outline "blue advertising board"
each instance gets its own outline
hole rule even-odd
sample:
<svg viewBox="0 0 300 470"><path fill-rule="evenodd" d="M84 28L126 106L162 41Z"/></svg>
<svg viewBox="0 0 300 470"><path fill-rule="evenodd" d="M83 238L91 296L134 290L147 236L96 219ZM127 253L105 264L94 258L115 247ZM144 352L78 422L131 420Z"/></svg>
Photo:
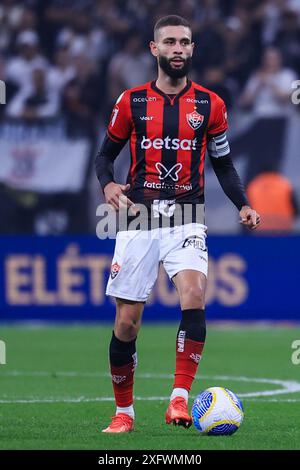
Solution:
<svg viewBox="0 0 300 470"><path fill-rule="evenodd" d="M115 310L114 299L105 296L105 288L109 274L114 244L114 240L100 240L93 236L64 237L19 237L0 237L0 321L8 322L13 321L113 321ZM221 237L209 236L207 240L209 252L209 272L206 301L207 307L207 318L213 320L243 320L300 321L300 303L298 298L300 257L300 236L276 237L251 236L245 237L227 236ZM177 293L162 268L158 280L148 301L144 315L144 321L165 321L178 320L180 315Z"/></svg>

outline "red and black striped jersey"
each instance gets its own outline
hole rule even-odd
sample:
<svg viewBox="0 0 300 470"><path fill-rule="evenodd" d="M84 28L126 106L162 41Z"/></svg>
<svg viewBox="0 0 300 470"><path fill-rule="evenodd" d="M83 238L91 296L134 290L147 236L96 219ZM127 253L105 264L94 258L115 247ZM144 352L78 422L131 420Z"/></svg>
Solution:
<svg viewBox="0 0 300 470"><path fill-rule="evenodd" d="M204 165L207 143L211 137L224 133L228 127L226 107L223 100L215 93L189 80L184 89L172 98L156 87L155 81L127 90L120 95L114 107L108 129L109 138L119 143L130 140L131 162L127 181L131 186L128 196L135 203L148 203L156 199L171 200L195 204L204 202Z"/></svg>

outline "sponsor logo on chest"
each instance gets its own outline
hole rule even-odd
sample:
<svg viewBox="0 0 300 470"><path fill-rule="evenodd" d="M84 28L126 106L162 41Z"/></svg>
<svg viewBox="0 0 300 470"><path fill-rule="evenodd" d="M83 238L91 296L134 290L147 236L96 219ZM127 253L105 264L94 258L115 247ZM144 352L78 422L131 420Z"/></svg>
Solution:
<svg viewBox="0 0 300 470"><path fill-rule="evenodd" d="M152 116L140 116L140 120L145 121L151 121L155 118Z"/></svg>
<svg viewBox="0 0 300 470"><path fill-rule="evenodd" d="M206 99L199 100L197 99L190 98L186 98L186 102L192 103L203 104L209 104L209 101Z"/></svg>
<svg viewBox="0 0 300 470"><path fill-rule="evenodd" d="M141 149L146 150L153 148L159 150L164 148L170 150L184 150L188 151L192 150L196 150L197 139L185 139L173 138L173 139L169 136L165 137L164 139L160 138L150 139L143 135L141 142Z"/></svg>

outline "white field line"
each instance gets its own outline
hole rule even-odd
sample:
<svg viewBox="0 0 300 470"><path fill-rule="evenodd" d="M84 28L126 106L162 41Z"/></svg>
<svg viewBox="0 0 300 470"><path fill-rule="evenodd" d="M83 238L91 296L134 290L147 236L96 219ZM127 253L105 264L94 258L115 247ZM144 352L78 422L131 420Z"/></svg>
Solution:
<svg viewBox="0 0 300 470"><path fill-rule="evenodd" d="M200 377L196 377L197 380L206 379L213 380L268 384L279 385L281 388L270 390L264 390L246 393L238 393L239 398L253 399L261 397L269 397L300 392L300 383L295 381L264 378L254 378L242 376L208 375L204 375ZM109 378L110 374L106 373L88 372L75 372L71 371L59 372L35 371L30 372L14 371L0 372L0 376L21 377L32 377L36 376L41 377L90 377L98 379L103 378ZM97 397L93 398L81 397L67 397L65 398L51 397L45 399L34 397L26 399L18 399L10 400L3 397L0 401L0 403L48 403L63 402L76 403L94 401L92 402L103 401L113 401L113 397ZM143 373L136 374L136 378L147 379L173 379L173 374L164 374ZM157 397L136 397L136 400L148 400L153 401L164 400L168 400L170 397ZM289 398L283 400L290 402Z"/></svg>
<svg viewBox="0 0 300 470"><path fill-rule="evenodd" d="M62 398L54 397L45 398L11 399L0 399L0 404L42 404L65 403L84 403L107 402L113 402L115 401L113 397L66 397ZM300 402L300 398L298 399L264 399L246 398L245 401L258 402L273 403L296 403ZM138 396L133 399L136 401L169 401L170 396L163 396L141 397ZM195 399L197 396L190 396L190 399Z"/></svg>

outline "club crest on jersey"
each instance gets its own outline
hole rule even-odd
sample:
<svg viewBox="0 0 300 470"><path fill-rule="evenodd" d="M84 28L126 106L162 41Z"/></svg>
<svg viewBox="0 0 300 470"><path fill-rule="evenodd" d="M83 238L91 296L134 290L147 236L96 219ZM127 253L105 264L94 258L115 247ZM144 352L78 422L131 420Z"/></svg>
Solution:
<svg viewBox="0 0 300 470"><path fill-rule="evenodd" d="M121 266L117 264L119 263L114 263L113 265L112 263L111 270L111 278L114 279L116 277L119 272L121 268Z"/></svg>
<svg viewBox="0 0 300 470"><path fill-rule="evenodd" d="M186 114L187 121L190 126L193 130L197 130L203 124L204 120L204 115L199 114L197 111L193 111L192 113Z"/></svg>

